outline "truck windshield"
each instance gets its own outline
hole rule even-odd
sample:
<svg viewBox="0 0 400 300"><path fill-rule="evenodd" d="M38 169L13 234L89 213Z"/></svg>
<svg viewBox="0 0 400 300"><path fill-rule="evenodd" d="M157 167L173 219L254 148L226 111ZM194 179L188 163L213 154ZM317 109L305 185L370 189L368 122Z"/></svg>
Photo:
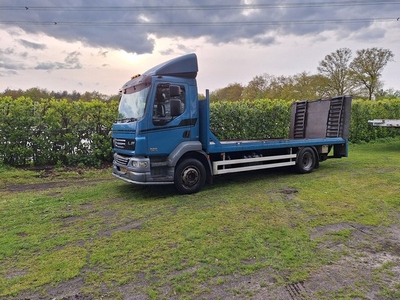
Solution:
<svg viewBox="0 0 400 300"><path fill-rule="evenodd" d="M127 91L122 94L119 106L118 116L117 121L122 122L129 122L138 120L143 117L146 105L147 96L150 90L150 86L145 88L134 91L130 93Z"/></svg>

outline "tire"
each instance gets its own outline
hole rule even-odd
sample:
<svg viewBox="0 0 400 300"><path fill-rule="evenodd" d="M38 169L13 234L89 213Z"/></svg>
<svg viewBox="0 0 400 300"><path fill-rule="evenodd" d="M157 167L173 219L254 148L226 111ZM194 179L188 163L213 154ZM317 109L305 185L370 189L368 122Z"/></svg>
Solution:
<svg viewBox="0 0 400 300"><path fill-rule="evenodd" d="M312 172L318 164L317 162L317 158L315 152L312 148L308 147L304 147L297 153L296 164L296 169L298 173L303 174Z"/></svg>
<svg viewBox="0 0 400 300"><path fill-rule="evenodd" d="M185 159L176 166L174 177L174 183L176 188L180 193L185 194L190 194L198 192L204 185L206 181L206 171L204 166L201 162L196 159Z"/></svg>

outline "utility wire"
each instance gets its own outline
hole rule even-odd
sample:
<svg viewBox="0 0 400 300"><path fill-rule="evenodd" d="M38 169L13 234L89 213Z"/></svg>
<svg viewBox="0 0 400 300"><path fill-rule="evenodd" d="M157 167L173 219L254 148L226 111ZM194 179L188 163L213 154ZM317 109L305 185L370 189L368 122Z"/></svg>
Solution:
<svg viewBox="0 0 400 300"><path fill-rule="evenodd" d="M290 8L318 7L359 6L377 6L385 4L399 5L400 1L386 0L364 1L355 0L351 1L336 1L314 2L297 2L273 4L249 4L231 5L233 4L225 5L193 5L189 6L185 5L151 6L148 5L144 6L67 6L0 6L0 10L5 10L9 11L16 10L23 10L30 11L28 10L51 11L133 11L154 10L158 11L175 10L228 10L237 9L241 10L252 9Z"/></svg>
<svg viewBox="0 0 400 300"><path fill-rule="evenodd" d="M300 20L278 21L253 21L217 22L143 22L109 22L75 21L0 21L0 24L11 25L24 25L63 26L108 26L112 27L143 26L249 26L262 25L269 26L286 25L319 24L340 24L355 23L378 22L382 22L399 21L399 18L392 17L394 18L373 18L351 19L332 19L310 20Z"/></svg>

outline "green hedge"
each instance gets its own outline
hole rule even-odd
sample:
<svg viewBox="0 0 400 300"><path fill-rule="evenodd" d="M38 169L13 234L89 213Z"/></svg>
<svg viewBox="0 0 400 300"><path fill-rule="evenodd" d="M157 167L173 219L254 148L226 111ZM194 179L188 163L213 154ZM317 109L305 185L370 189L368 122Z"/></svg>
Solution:
<svg viewBox="0 0 400 300"><path fill-rule="evenodd" d="M66 100L44 99L38 102L34 102L30 98L20 97L16 99L9 97L0 97L0 158L3 163L14 166L19 166L31 164L36 165L76 165L99 166L105 161L110 161L112 157L109 133L112 124L115 118L118 105L117 101L107 103L97 100L90 102L78 101L70 102Z"/></svg>
<svg viewBox="0 0 400 300"><path fill-rule="evenodd" d="M21 97L14 99L10 97L0 97L0 163L14 166L33 165L37 166L50 165L75 165L98 166L106 162L111 162L112 156L109 132L117 113L118 101L105 102L98 100L87 102L81 100L70 102L66 100L44 99L40 101L33 101L29 98ZM232 102L216 102L211 104L211 129L220 140L231 139L287 138L289 132L291 103L284 100L263 100ZM400 99L374 101L354 100L352 106L352 114L350 132L350 141L355 143L400 135L400 129L374 127L367 122L371 119L400 119Z"/></svg>
<svg viewBox="0 0 400 300"><path fill-rule="evenodd" d="M210 116L211 131L221 140L246 138L247 139L256 139L269 137L276 138L287 138L289 133L290 119L290 111L291 103L283 100L264 100L245 101L239 102L215 102L211 103Z"/></svg>
<svg viewBox="0 0 400 300"><path fill-rule="evenodd" d="M220 139L254 139L267 137L278 138L282 137L287 138L289 131L291 102L283 100L265 100L261 100L238 102L217 102L211 103L211 129L216 136ZM371 101L367 100L353 100L352 107L350 134L349 140L354 143L365 142L381 138L400 136L400 128L386 128L374 127L367 121L373 119L400 119L400 99L392 99L388 100Z"/></svg>
<svg viewBox="0 0 400 300"><path fill-rule="evenodd" d="M349 140L354 143L367 142L380 138L384 138L400 136L400 128L395 128L375 127L368 123L368 120L377 119L400 119L400 99L392 99L388 100L371 101L365 100L353 100L352 105L350 132Z"/></svg>

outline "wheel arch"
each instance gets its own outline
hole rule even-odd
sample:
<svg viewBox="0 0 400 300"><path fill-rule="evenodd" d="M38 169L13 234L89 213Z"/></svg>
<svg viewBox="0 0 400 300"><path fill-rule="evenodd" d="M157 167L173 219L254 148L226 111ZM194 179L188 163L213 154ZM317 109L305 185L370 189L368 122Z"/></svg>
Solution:
<svg viewBox="0 0 400 300"><path fill-rule="evenodd" d="M318 147L313 146L311 147L310 147L314 152L316 159L315 165L315 169L319 168L319 164L321 160L321 157L319 152L317 148Z"/></svg>
<svg viewBox="0 0 400 300"><path fill-rule="evenodd" d="M206 170L207 177L206 178L206 182L208 183L212 183L212 169L211 164L206 153L202 151L190 151L185 153L184 153L177 162L175 166L178 166L180 162L186 159L191 158L197 159L199 161L203 164Z"/></svg>
<svg viewBox="0 0 400 300"><path fill-rule="evenodd" d="M206 170L207 178L207 182L210 183L212 182L212 169L211 164L208 158L208 155L204 152L202 148L202 144L198 141L192 141L188 142L184 142L178 145L174 150L168 157L168 165L175 169L183 159L192 158L196 159L201 162L204 166Z"/></svg>

